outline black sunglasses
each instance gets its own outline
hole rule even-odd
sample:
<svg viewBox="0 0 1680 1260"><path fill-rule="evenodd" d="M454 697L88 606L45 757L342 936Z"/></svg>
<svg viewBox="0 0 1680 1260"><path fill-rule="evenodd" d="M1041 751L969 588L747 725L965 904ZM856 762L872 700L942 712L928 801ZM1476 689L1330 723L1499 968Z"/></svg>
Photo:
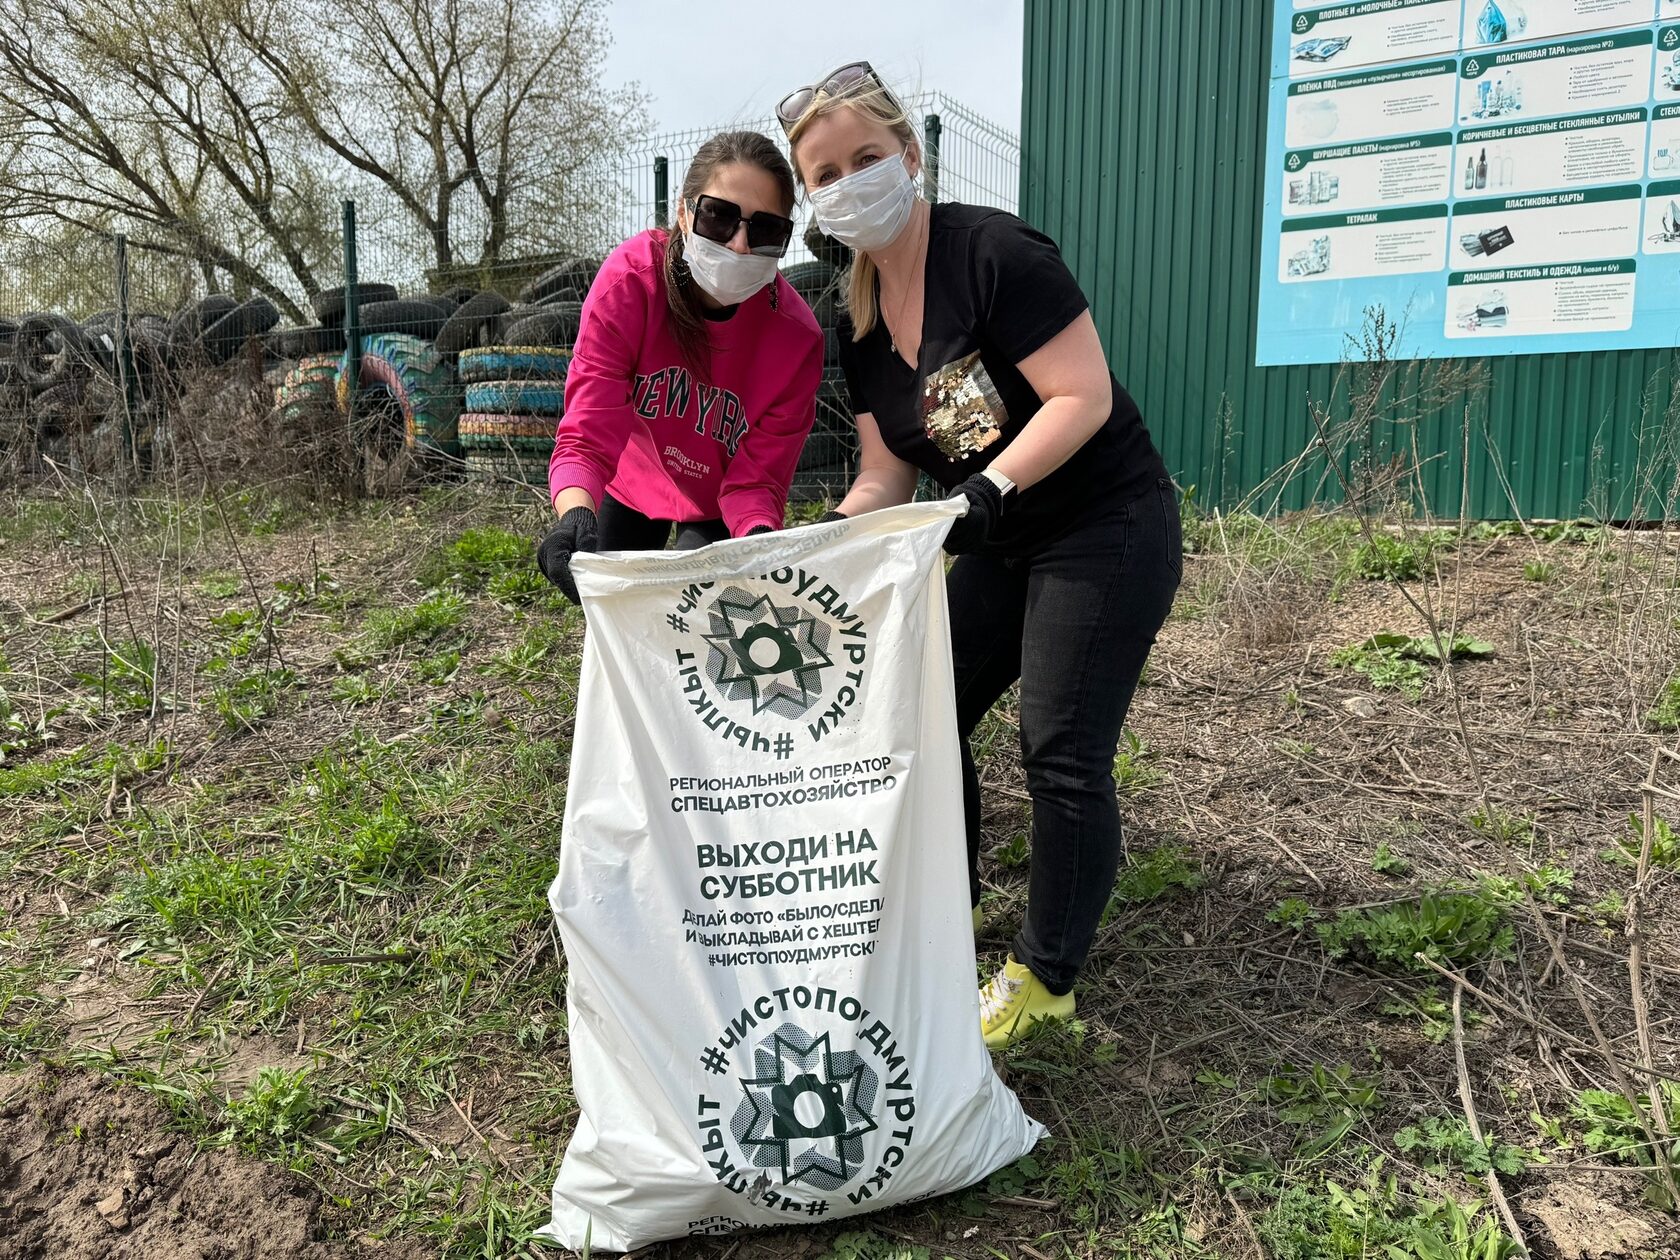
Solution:
<svg viewBox="0 0 1680 1260"><path fill-rule="evenodd" d="M858 61L841 66L817 82L795 90L782 100L777 108L777 117L786 133L810 108L817 96L840 97L851 95L867 85L886 93L896 104L897 100L867 61Z"/></svg>
<svg viewBox="0 0 1680 1260"><path fill-rule="evenodd" d="M733 239L739 226L746 222L748 248L752 253L777 257L784 255L793 235L794 224L791 219L761 210L750 216L744 216L740 206L728 200L702 193L689 203L693 231L699 236L727 246Z"/></svg>

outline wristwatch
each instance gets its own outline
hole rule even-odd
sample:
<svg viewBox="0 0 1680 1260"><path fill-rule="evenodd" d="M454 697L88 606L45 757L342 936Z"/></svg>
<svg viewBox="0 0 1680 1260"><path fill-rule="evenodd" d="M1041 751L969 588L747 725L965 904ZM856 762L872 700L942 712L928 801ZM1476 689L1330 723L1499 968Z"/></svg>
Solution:
<svg viewBox="0 0 1680 1260"><path fill-rule="evenodd" d="M1002 497L1006 498L1017 490L1016 484L1006 475L994 467L987 467L981 471L981 475L994 484L998 489Z"/></svg>

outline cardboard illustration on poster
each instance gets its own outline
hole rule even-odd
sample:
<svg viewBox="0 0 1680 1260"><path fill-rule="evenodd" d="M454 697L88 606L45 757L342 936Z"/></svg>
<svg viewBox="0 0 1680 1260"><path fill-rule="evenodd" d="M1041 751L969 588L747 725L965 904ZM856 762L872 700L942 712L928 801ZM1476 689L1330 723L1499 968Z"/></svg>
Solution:
<svg viewBox="0 0 1680 1260"><path fill-rule="evenodd" d="M1257 365L1337 362L1374 306L1402 325L1399 354L1423 358L1664 347L1680 344L1680 0L1381 0L1327 5L1307 0L1272 0L1278 8L1272 58Z"/></svg>

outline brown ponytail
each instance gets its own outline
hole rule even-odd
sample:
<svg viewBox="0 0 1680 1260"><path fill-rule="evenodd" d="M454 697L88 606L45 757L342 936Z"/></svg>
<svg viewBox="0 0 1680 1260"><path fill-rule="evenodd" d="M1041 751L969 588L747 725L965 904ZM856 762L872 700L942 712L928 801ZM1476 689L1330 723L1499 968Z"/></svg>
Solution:
<svg viewBox="0 0 1680 1260"><path fill-rule="evenodd" d="M770 138L752 131L733 131L716 134L701 145L690 162L679 193L685 207L703 192L717 168L738 162L756 166L774 178L784 199L783 214L791 214L796 196L794 177L786 158ZM683 258L684 235L674 224L668 232L662 261L672 332L685 358L696 367L703 361L708 342L701 298Z"/></svg>

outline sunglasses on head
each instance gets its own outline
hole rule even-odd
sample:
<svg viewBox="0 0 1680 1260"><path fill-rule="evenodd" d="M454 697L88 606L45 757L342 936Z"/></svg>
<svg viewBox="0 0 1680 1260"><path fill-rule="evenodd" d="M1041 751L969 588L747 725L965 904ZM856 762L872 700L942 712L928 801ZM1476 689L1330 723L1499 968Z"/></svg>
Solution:
<svg viewBox="0 0 1680 1260"><path fill-rule="evenodd" d="M777 257L784 255L793 234L794 224L792 220L766 211L759 211L750 216L744 216L740 206L728 200L702 193L689 203L693 231L699 236L726 246L733 240L740 225L746 223L747 246L752 253Z"/></svg>
<svg viewBox="0 0 1680 1260"><path fill-rule="evenodd" d="M818 96L839 97L849 96L867 87L893 95L867 61L858 61L841 66L817 82L795 90L782 100L777 108L777 116L785 132L791 128L809 109Z"/></svg>

